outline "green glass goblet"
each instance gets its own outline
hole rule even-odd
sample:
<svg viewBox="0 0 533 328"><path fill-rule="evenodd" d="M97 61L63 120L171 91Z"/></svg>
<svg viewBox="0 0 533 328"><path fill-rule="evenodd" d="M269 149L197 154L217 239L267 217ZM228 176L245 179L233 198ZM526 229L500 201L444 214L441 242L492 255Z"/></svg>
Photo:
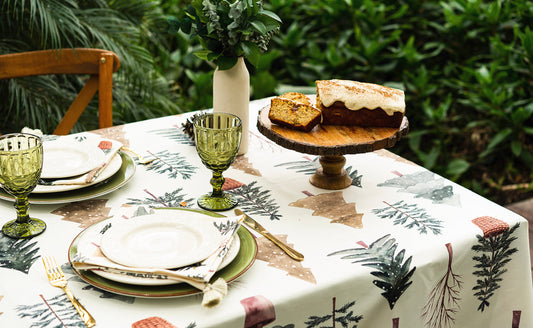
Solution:
<svg viewBox="0 0 533 328"><path fill-rule="evenodd" d="M41 174L43 161L43 150L41 138L32 134L16 133L2 136L0 136L0 183L5 190L10 194L15 197L15 207L17 214L17 218L6 223L2 229L3 234L9 237L18 239L23 238L29 238L40 234L46 229L46 225L42 220L29 217L29 206L28 195L32 192L36 185Z"/></svg>
<svg viewBox="0 0 533 328"><path fill-rule="evenodd" d="M242 132L242 127L240 118L234 115L225 113L209 113L197 117L194 121L194 128L196 149L201 160L204 165L213 172L210 182L212 186L212 192L201 196L197 201L199 206L208 210L221 211L230 209L236 206L238 202L236 198L230 194L223 191L222 188L225 180L222 174L233 162L238 151L240 144Z"/></svg>

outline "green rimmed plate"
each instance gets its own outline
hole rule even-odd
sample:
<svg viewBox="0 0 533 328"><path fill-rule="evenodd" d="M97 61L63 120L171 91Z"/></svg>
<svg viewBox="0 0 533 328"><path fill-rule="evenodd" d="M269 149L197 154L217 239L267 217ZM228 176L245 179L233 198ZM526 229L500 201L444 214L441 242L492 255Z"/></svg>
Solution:
<svg viewBox="0 0 533 328"><path fill-rule="evenodd" d="M165 298L178 297L201 293L201 291L187 284L183 283L168 285L154 286L150 286L126 284L105 278L90 271L72 269L73 271L84 281L100 289L114 293L129 296L149 298ZM212 282L221 277L228 283L236 279L246 272L251 267L255 260L257 253L257 244L255 239L251 233L245 228L241 226L237 232L240 242L240 249L234 260L213 276ZM86 233L90 233L92 229L96 229L102 225L102 221L85 229L74 239L69 248L68 256L70 262L78 254L78 244L80 240ZM204 213L202 210L197 212Z"/></svg>
<svg viewBox="0 0 533 328"><path fill-rule="evenodd" d="M119 152L122 162L120 169L113 175L109 178L97 184L83 188L63 192L47 193L34 193L30 194L29 199L30 204L56 204L80 201L95 198L112 192L118 189L130 181L134 174L136 169L135 163L131 156L130 156L124 152ZM0 199L11 201L14 201L14 198L4 190L0 188Z"/></svg>

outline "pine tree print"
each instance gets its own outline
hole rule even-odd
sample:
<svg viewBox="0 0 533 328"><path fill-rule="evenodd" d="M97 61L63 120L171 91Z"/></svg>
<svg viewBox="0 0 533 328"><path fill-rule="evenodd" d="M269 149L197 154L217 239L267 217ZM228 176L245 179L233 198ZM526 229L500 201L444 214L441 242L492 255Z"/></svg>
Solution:
<svg viewBox="0 0 533 328"><path fill-rule="evenodd" d="M31 327L61 328L64 327L86 327L84 323L68 298L64 293L62 293L49 299L45 299L41 294L42 302L40 303L28 305L20 305L16 307L19 317L31 318L32 322Z"/></svg>
<svg viewBox="0 0 533 328"><path fill-rule="evenodd" d="M167 149L159 152L150 154L159 159L144 167L149 171L154 171L159 174L166 174L170 178L175 179L181 176L183 180L188 180L197 171L197 167L193 166L187 161L186 157L178 153L170 153Z"/></svg>
<svg viewBox="0 0 533 328"><path fill-rule="evenodd" d="M383 208L373 210L372 212L382 219L386 219L393 220L394 225L402 225L409 229L416 228L420 234L427 234L428 230L437 235L441 233L442 225L442 221L431 217L427 213L424 209L419 208L417 204L407 204L402 200L393 204L383 201L387 206Z"/></svg>
<svg viewBox="0 0 533 328"><path fill-rule="evenodd" d="M452 186L447 184L446 180L440 178L435 174L429 171L423 171L404 175L395 171L398 176L376 185L380 187L392 187L415 195L416 198L422 198L430 200L434 203L441 204L445 203L451 205L457 206L460 205L459 196L454 193Z"/></svg>
<svg viewBox="0 0 533 328"><path fill-rule="evenodd" d="M62 220L77 223L83 228L87 228L93 224L108 218L111 208L106 206L108 199L93 199L77 202L69 203L51 212L53 214L62 216Z"/></svg>
<svg viewBox="0 0 533 328"><path fill-rule="evenodd" d="M302 263L291 258L276 245L272 241L262 236L256 238L258 246L257 259L268 263L268 266L287 272L287 275L309 282L309 283L316 284L316 279L312 272L311 268L304 267ZM274 236L289 246L294 247L294 245L287 240L287 235L281 235L277 234Z"/></svg>
<svg viewBox="0 0 533 328"><path fill-rule="evenodd" d="M274 203L276 202L270 198L270 190L262 190L261 186L256 186L257 181L250 182L252 183L227 191L239 198L239 207L249 215L256 215L267 216L272 220L280 220L281 216L278 212L280 206Z"/></svg>
<svg viewBox="0 0 533 328"><path fill-rule="evenodd" d="M345 259L355 260L351 263L358 263L376 270L370 273L378 279L373 281L374 285L383 290L381 294L388 302L390 309L392 310L398 299L413 282L409 280L417 267L410 268L412 256L404 261L405 250L402 250L396 254L396 249L398 245L393 237L389 239L390 235L385 235L371 244L368 248L364 247L342 250L330 254L327 256L338 255L344 255L340 258Z"/></svg>
<svg viewBox="0 0 533 328"><path fill-rule="evenodd" d="M489 300L500 287L500 282L503 280L502 275L506 272L505 265L511 261L511 255L518 251L517 248L512 248L511 244L518 238L512 234L519 227L519 223L509 229L498 235L490 235L486 236L476 235L478 243L471 248L475 253L480 255L473 257L473 261L477 263L473 266L477 269L472 273L478 277L476 284L473 288L474 294L480 302L477 310L483 312L490 304Z"/></svg>
<svg viewBox="0 0 533 328"><path fill-rule="evenodd" d="M14 269L27 274L32 265L39 257L37 253L40 247L36 247L37 242L30 239L20 239L18 240L7 237L0 233L0 267L6 267L4 268Z"/></svg>
<svg viewBox="0 0 533 328"><path fill-rule="evenodd" d="M359 229L363 227L363 213L359 213L357 212L355 203L347 203L344 198L342 190L335 192L330 192L317 195L313 195L308 192L303 193L309 196L307 197L288 204L291 206L310 209L314 210L312 216L321 216L331 219L331 223L343 224L355 228Z"/></svg>
<svg viewBox="0 0 533 328"><path fill-rule="evenodd" d="M442 279L438 281L428 297L428 301L424 307L422 316L425 320L425 326L432 328L445 328L452 327L455 322L455 315L459 310L459 302L461 299L459 296L463 282L460 275L455 274L452 269L453 252L451 244L449 243L445 245L448 252L448 264L447 269Z"/></svg>
<svg viewBox="0 0 533 328"><path fill-rule="evenodd" d="M171 192L166 192L162 195L156 196L146 189L144 190L148 196L143 199L132 198L128 198L126 204L131 205L143 205L151 207L188 207L192 204L194 204L195 199L189 197L185 194L182 194L183 188L179 188Z"/></svg>

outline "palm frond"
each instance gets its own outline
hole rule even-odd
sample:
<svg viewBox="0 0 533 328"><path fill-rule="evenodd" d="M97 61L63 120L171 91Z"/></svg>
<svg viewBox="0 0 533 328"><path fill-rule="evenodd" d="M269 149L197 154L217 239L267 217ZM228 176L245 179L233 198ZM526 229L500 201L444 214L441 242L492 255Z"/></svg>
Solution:
<svg viewBox="0 0 533 328"><path fill-rule="evenodd" d="M177 106L171 83L165 79L161 72L156 71L154 58L147 47L154 49L164 49L163 38L157 36L160 22L164 21L164 15L160 9L158 0L96 0L88 1L66 0L3 0L0 4L0 54L13 53L34 50L79 47L90 47L107 49L117 53L121 61L121 67L114 78L114 120L118 123L125 123L184 111ZM46 133L51 133L79 90L81 83L80 77L58 77L49 78L27 78L14 81L0 81L0 112L7 114L0 117L0 131L4 133L9 130L19 131L24 125L42 129ZM93 100L72 132L97 128L94 118L97 112L97 102Z"/></svg>

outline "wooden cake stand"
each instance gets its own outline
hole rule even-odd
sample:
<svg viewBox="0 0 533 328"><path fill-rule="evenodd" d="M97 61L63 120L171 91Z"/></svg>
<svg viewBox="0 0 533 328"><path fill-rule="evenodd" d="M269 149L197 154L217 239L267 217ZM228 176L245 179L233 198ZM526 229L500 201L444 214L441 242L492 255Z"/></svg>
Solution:
<svg viewBox="0 0 533 328"><path fill-rule="evenodd" d="M311 184L320 188L332 190L343 189L351 185L352 180L344 168L346 161L344 155L362 153L393 147L400 138L408 133L409 127L408 120L405 116L399 128L370 127L319 125L309 132L304 132L273 124L268 117L270 105L260 110L257 123L257 128L262 134L282 147L304 153L318 155L321 166L310 179Z"/></svg>

